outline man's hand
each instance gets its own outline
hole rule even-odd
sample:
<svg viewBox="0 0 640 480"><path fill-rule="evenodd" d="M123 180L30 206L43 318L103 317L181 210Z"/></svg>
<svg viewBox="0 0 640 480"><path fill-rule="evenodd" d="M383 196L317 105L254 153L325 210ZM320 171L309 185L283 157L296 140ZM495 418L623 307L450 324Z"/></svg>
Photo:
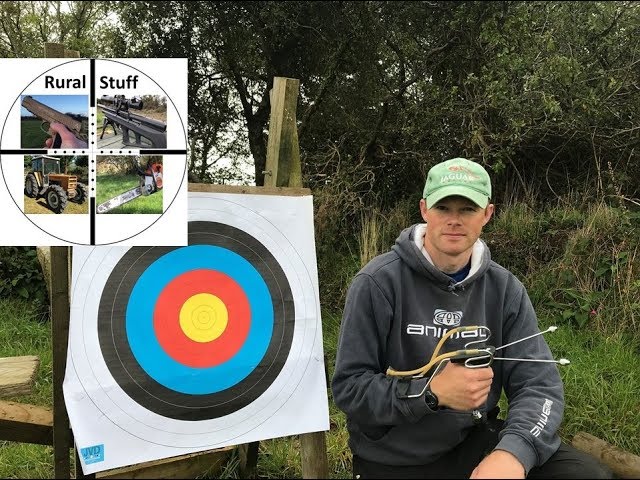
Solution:
<svg viewBox="0 0 640 480"><path fill-rule="evenodd" d="M57 133L61 138L61 143L60 148L87 148L87 142L76 138L72 131L71 131L62 123L53 122L50 125L49 133L53 136L45 140L45 148L53 148L54 140Z"/></svg>
<svg viewBox="0 0 640 480"><path fill-rule="evenodd" d="M483 459L473 471L470 477L472 479L492 478L495 479L500 478L525 479L525 471L523 466L515 456L508 452L503 450L495 450Z"/></svg>
<svg viewBox="0 0 640 480"><path fill-rule="evenodd" d="M439 404L455 410L472 410L480 407L486 402L491 386L493 375L493 371L490 367L478 368L468 368L461 364L455 364L449 362L441 372L433 378L430 385L432 390L439 400Z"/></svg>

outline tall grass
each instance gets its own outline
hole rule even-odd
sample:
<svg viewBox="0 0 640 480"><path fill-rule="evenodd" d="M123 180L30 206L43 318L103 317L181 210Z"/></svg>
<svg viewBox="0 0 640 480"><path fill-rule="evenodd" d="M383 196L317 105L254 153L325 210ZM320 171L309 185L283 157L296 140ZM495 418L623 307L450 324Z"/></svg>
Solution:
<svg viewBox="0 0 640 480"><path fill-rule="evenodd" d="M382 221L378 212L374 210L362 214L361 219L362 228L361 228L358 239L359 247L359 253L360 265L364 266L373 258L381 253L382 247L382 238L383 234L382 227Z"/></svg>
<svg viewBox="0 0 640 480"><path fill-rule="evenodd" d="M535 307L559 321L585 328L594 328L606 335L624 332L636 337L640 336L640 304L638 300L640 293L640 213L601 202L586 203L570 202L566 199L560 199L557 204L535 209L519 204L503 207L486 229L485 239L491 248L493 258L514 272L528 287Z"/></svg>
<svg viewBox="0 0 640 480"><path fill-rule="evenodd" d="M360 266L363 266L376 256L389 250L394 243L397 237L403 229L410 226L415 220L414 216L419 206L402 202L389 211L384 213L375 208L362 212L360 219L360 230L358 236L358 247Z"/></svg>

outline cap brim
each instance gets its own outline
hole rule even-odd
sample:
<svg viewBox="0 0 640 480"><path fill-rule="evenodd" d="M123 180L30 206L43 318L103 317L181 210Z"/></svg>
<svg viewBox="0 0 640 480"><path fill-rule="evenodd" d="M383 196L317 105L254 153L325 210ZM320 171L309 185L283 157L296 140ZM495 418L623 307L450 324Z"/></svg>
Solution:
<svg viewBox="0 0 640 480"><path fill-rule="evenodd" d="M430 195L426 196L426 204L428 209L433 207L436 203L445 198L451 196L460 196L469 199L482 208L486 208L490 199L485 195L472 189L467 188L456 185L451 186L445 186L438 189Z"/></svg>

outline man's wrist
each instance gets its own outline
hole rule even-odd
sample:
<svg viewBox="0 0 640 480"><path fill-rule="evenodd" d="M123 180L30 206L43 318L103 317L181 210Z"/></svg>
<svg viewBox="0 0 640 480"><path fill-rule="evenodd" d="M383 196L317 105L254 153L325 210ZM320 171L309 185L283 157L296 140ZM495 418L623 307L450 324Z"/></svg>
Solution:
<svg viewBox="0 0 640 480"><path fill-rule="evenodd" d="M497 456L501 457L501 460L506 461L515 465L519 466L522 470L523 475L525 474L526 470L524 466L520 460L512 453L506 450L498 449L494 449L492 453Z"/></svg>
<svg viewBox="0 0 640 480"><path fill-rule="evenodd" d="M504 431L501 439L495 447L494 451L498 450L502 452L507 452L514 456L523 466L527 474L537 463L538 456L536 451L532 445L520 435Z"/></svg>

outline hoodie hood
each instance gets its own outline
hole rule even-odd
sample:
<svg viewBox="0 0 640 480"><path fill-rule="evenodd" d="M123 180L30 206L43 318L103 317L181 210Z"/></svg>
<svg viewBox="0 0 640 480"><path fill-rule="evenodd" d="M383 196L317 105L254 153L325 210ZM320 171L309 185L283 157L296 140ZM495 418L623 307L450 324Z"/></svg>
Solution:
<svg viewBox="0 0 640 480"><path fill-rule="evenodd" d="M423 245L424 236L426 232L427 224L422 223L413 225L403 230L398 237L392 249L411 269L435 282L441 288L447 290L453 290L454 286L459 286L463 287L485 273L489 267L491 258L489 249L482 239L477 240L473 246L470 272L464 280L456 284L454 280L435 266Z"/></svg>

